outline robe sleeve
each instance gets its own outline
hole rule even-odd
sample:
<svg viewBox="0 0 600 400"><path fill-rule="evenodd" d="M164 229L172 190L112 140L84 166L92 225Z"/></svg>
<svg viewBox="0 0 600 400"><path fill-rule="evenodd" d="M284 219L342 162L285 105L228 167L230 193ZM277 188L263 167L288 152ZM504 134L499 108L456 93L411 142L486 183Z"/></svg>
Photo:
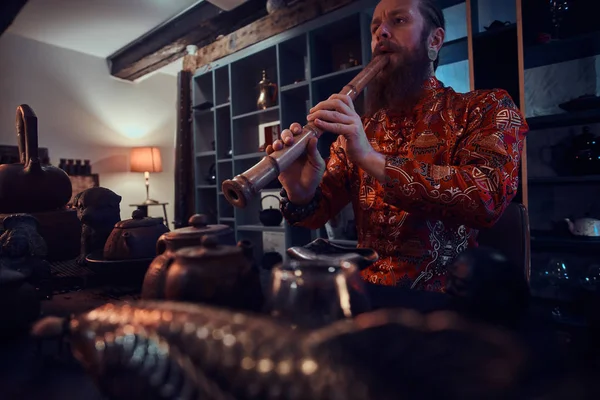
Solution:
<svg viewBox="0 0 600 400"><path fill-rule="evenodd" d="M310 229L317 229L322 227L331 219L341 212L341 211L350 201L350 193L349 178L350 168L346 156L343 144L344 138L339 136L335 142L330 146L330 155L327 161L325 171L320 186L321 195L319 196L318 203L313 205L314 210L300 220L297 216L289 213L285 207L281 207L282 214L290 224L294 226L304 227Z"/></svg>
<svg viewBox="0 0 600 400"><path fill-rule="evenodd" d="M495 224L518 190L520 158L528 127L522 115L506 91L496 89L472 98L468 106L467 125L453 148L450 165L436 165L404 157L387 156L385 168L384 201L408 212L420 215L428 219L439 219L450 223L463 224L475 229L487 228Z"/></svg>

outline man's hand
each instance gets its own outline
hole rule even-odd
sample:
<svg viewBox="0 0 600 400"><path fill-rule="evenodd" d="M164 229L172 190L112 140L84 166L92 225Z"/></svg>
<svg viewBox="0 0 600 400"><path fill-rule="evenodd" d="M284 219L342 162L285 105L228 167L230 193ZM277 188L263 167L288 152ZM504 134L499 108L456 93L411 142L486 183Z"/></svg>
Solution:
<svg viewBox="0 0 600 400"><path fill-rule="evenodd" d="M385 157L374 150L368 140L360 117L355 111L352 99L348 95L334 94L324 101L319 103L310 110L307 120L314 123L320 129L331 133L344 136L347 142L346 151L348 159L369 174L382 182L385 177Z"/></svg>
<svg viewBox="0 0 600 400"><path fill-rule="evenodd" d="M281 172L279 176L279 180L286 191L289 199L292 203L299 205L306 204L311 201L314 196L315 192L321 181L325 170L325 162L318 151L316 138L311 138L307 146L307 151L290 165L286 170ZM289 129L285 129L281 134L281 139L275 141L272 146L267 146L266 150L267 154L280 150L288 146L292 146L294 142L294 136L302 133L302 127L297 123L293 123Z"/></svg>

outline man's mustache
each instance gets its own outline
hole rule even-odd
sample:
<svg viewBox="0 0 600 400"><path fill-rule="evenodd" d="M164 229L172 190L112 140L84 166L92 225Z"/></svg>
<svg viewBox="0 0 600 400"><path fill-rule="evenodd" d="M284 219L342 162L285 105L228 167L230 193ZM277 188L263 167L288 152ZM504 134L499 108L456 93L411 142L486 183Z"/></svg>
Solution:
<svg viewBox="0 0 600 400"><path fill-rule="evenodd" d="M405 51L402 47L388 41L380 41L376 46L373 52L373 56L378 56L383 54L394 53L399 53Z"/></svg>

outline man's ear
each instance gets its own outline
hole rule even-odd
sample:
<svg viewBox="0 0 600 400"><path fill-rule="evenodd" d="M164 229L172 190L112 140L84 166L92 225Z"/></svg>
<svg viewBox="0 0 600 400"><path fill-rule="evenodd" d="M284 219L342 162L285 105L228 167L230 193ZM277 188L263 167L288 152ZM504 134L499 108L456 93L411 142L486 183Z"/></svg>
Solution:
<svg viewBox="0 0 600 400"><path fill-rule="evenodd" d="M433 49L434 49L439 53L440 50L444 42L445 37L445 33L444 29L438 27L431 33L429 39L428 48Z"/></svg>

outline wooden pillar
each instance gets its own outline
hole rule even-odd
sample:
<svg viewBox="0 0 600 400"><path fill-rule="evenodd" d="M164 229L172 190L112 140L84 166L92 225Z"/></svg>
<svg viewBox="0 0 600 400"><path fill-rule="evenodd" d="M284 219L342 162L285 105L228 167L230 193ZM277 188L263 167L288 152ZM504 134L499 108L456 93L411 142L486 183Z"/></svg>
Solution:
<svg viewBox="0 0 600 400"><path fill-rule="evenodd" d="M187 226L188 220L195 212L194 165L193 151L194 147L192 129L191 96L191 85L192 73L188 70L183 70L178 73L177 81L178 87L177 121L176 142L175 167L175 184L174 225L176 229L182 227Z"/></svg>

